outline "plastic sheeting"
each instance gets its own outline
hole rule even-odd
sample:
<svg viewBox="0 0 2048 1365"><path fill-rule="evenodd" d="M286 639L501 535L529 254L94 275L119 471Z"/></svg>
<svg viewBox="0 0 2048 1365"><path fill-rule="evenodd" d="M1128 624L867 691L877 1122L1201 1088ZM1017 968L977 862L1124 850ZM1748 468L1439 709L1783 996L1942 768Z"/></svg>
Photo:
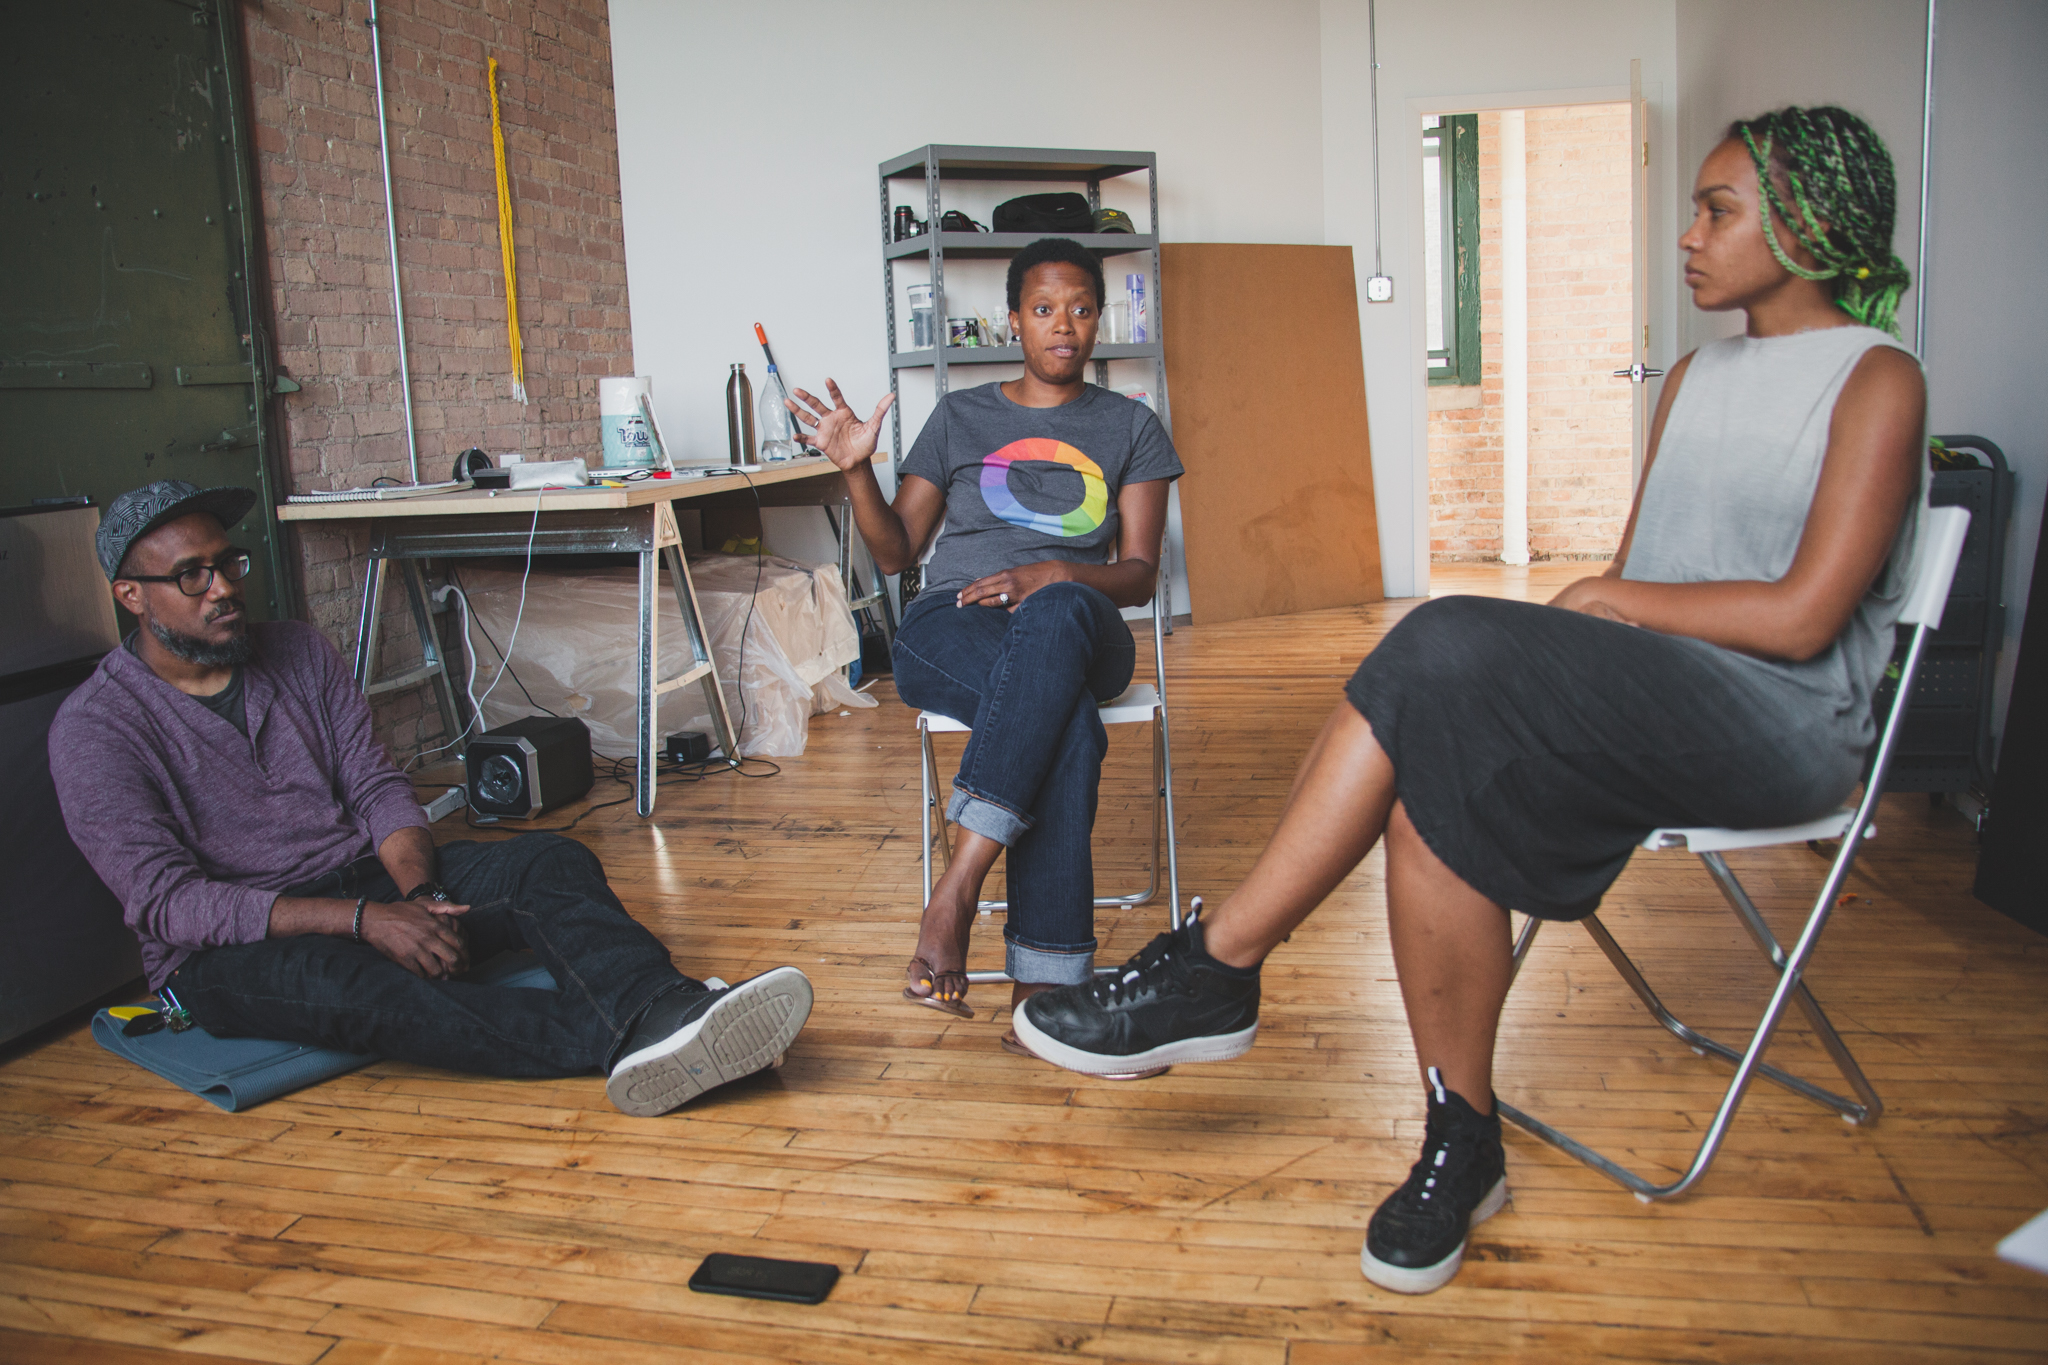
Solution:
<svg viewBox="0 0 2048 1365"><path fill-rule="evenodd" d="M753 556L708 555L691 561L690 570L742 755L788 757L804 752L810 716L837 709L877 707L878 701L850 689L839 669L859 656L859 642L837 568L766 556L758 564ZM512 671L483 704L484 725L491 728L534 713L525 692L541 707L585 721L595 753L615 759L636 753L638 574L633 568L534 571L515 645L511 637L520 597L520 571L463 566L458 574L477 621L499 645L512 649ZM657 739L679 731L701 731L718 743L703 685L694 682L662 695L657 706ZM679 609L665 566L658 577L658 677L685 672L691 659ZM492 686L500 659L482 631L471 627L477 667L474 689L479 698ZM740 676L742 628L745 632L744 676Z"/></svg>

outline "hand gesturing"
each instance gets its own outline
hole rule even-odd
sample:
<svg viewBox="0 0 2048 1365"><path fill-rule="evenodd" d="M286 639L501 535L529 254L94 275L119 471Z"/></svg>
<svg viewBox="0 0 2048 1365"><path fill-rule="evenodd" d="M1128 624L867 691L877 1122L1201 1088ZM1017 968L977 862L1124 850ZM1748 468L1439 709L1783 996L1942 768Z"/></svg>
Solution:
<svg viewBox="0 0 2048 1365"><path fill-rule="evenodd" d="M829 408L817 398L801 388L794 389L794 396L811 410L806 411L793 400L786 404L799 423L816 433L810 440L842 471L850 471L871 459L875 452L881 422L894 401L895 394L885 395L867 420L861 421L846 401L835 381L828 379L826 384L833 404Z"/></svg>

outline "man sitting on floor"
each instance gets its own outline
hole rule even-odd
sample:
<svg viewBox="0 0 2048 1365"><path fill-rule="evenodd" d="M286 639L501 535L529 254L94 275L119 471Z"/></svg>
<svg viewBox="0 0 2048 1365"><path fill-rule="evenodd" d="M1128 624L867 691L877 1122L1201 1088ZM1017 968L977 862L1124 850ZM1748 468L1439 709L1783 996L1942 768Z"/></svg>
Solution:
<svg viewBox="0 0 2048 1365"><path fill-rule="evenodd" d="M605 1070L610 1101L632 1116L663 1114L710 1088L769 1066L799 1033L813 1001L808 979L788 965L724 989L679 974L662 944L625 912L589 849L549 833L435 847L412 788L373 736L370 711L334 648L308 624L247 622L241 583L252 561L226 534L255 504L253 491L164 480L116 498L98 532L97 553L118 601L142 623L64 703L50 731L51 767L70 834L120 901L140 943L150 984L212 1034L293 1041L487 1075L550 1078ZM471 961L531 947L560 986L555 992L464 982Z"/></svg>

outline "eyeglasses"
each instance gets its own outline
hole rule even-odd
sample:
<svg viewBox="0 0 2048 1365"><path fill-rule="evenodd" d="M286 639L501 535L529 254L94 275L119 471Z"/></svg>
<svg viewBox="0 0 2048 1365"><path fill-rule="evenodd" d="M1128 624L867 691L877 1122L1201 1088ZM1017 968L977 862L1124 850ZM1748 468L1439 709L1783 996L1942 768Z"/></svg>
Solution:
<svg viewBox="0 0 2048 1365"><path fill-rule="evenodd" d="M174 575L156 575L126 574L121 576L132 581L175 583L184 596L197 597L205 594L213 586L214 574L219 573L227 582L238 582L248 575L252 567L252 560L248 551L230 551L229 557L213 564L193 565Z"/></svg>

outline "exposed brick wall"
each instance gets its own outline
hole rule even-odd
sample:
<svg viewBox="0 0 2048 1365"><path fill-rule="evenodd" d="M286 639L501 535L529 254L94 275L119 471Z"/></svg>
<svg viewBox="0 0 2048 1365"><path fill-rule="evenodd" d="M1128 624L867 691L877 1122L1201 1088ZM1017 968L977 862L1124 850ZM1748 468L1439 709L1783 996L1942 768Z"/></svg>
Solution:
<svg viewBox="0 0 2048 1365"><path fill-rule="evenodd" d="M472 446L544 456L588 455L597 440L597 378L631 371L631 351L606 0L382 0L379 10L420 477L445 478L456 454ZM395 337L367 0L252 0L243 9L261 198L281 366L304 387L283 402L293 490L364 485L380 475L409 476ZM347 652L353 647L366 537L360 529L297 532L307 617ZM512 399L486 70L488 57L499 61L529 404ZM440 720L425 689L380 700L378 730L401 758L439 734ZM399 594L386 621L386 672L420 657Z"/></svg>
<svg viewBox="0 0 2048 1365"><path fill-rule="evenodd" d="M1630 499L1631 387L1610 374L1631 360L1630 120L1626 104L1531 109L1526 112L1529 356L1529 524L1532 559L1611 557L1624 527ZM1502 454L1501 393L1501 291L1499 115L1480 115L1482 382L1476 395L1463 390L1433 393L1430 426L1432 559L1448 561L1495 559L1501 552Z"/></svg>

